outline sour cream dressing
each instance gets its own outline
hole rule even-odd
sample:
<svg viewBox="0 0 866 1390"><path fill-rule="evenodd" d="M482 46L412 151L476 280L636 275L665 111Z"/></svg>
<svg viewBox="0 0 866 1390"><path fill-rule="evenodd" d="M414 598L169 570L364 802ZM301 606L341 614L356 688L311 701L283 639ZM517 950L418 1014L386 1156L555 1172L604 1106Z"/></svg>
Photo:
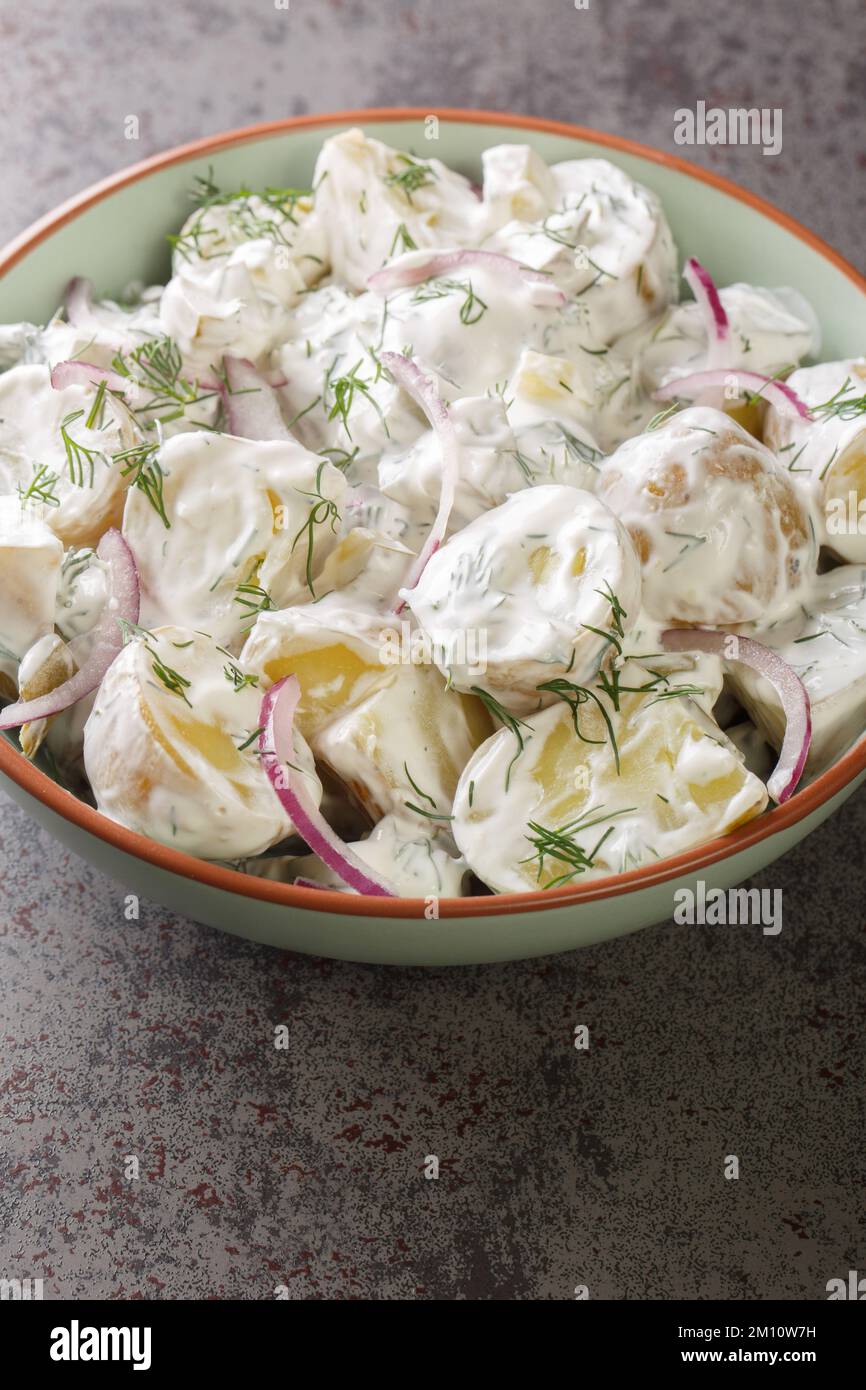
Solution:
<svg viewBox="0 0 866 1390"><path fill-rule="evenodd" d="M289 673L300 681L294 768L319 804L322 775L344 800L358 855L406 895L459 895L472 875L496 893L618 872L679 851L761 813L768 794L740 751L781 741L780 711L762 681L725 677L718 657L661 651L661 631L671 623L722 626L775 646L808 685L816 729L809 775L825 766L864 727L864 535L830 527L833 501L866 498L864 359L799 367L789 382L816 410L814 420L794 422L771 406L731 415L722 396L652 424L657 386L707 366L709 347L701 309L679 298L678 254L660 200L605 159L544 163L529 145L499 145L484 152L481 189L425 153L398 151L351 129L326 140L307 189L225 190L200 177L193 209L174 238L170 283L56 314L47 326L9 325L0 332L0 694L57 683L105 608L106 568L93 551L108 526L121 526L140 573L142 616L94 695L26 734L30 751L43 743L104 814L163 843L256 872L339 885L304 849L261 767L255 745L262 692ZM777 375L820 351L812 308L794 292L735 284L720 289L731 329L726 366ZM455 443L453 505L417 584L406 580L438 517L443 487L443 437L382 365L383 353L409 355L443 401ZM287 438L259 440L230 435L225 355L247 359L276 394ZM50 367L75 359L119 374L110 381L51 387ZM504 254L548 278L543 283L462 253ZM448 269L427 266L436 252L459 253Z"/></svg>

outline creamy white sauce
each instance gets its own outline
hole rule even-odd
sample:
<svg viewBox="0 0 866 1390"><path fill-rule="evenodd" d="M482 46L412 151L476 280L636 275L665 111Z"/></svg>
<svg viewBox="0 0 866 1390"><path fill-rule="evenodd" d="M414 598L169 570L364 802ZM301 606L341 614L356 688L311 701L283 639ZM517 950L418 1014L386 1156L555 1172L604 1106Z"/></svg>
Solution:
<svg viewBox="0 0 866 1390"><path fill-rule="evenodd" d="M640 553L643 576L643 603L648 613L659 621L722 625L752 620L765 626L801 601L815 573L817 550L812 512L772 454L724 413L700 406L681 412L661 427L625 442L602 466L598 491L627 527Z"/></svg>
<svg viewBox="0 0 866 1390"><path fill-rule="evenodd" d="M387 814L364 839L347 843L363 862L388 880L401 896L438 898L459 897L466 891L469 870L465 860L438 842L411 818ZM315 855L267 857L248 862L244 867L260 876L283 882L305 879L331 889L352 893L357 890L348 888L334 871L330 869Z"/></svg>
<svg viewBox="0 0 866 1390"><path fill-rule="evenodd" d="M63 558L63 546L39 514L42 509L22 504L17 496L0 496L0 622L0 664L13 675L18 662L37 640L53 630L55 597Z"/></svg>
<svg viewBox="0 0 866 1390"><path fill-rule="evenodd" d="M803 357L816 355L820 349L820 330L813 309L803 297L791 290L770 290L739 283L721 288L719 296L730 326L725 352L725 367L757 372L772 377L785 372ZM619 352L634 359L634 368L643 389L650 392L665 383L708 368L708 342L705 316L694 301L670 306L657 320L642 325L617 343Z"/></svg>
<svg viewBox="0 0 866 1390"><path fill-rule="evenodd" d="M176 235L170 283L95 304L71 325L59 311L45 328L24 323L0 330L0 695L58 676L72 652L81 656L107 602L107 567L92 554L106 528L121 525L140 571L142 633L128 641L93 696L29 732L104 814L163 843L289 881L298 876L339 887L339 878L287 840L294 830L261 767L255 746L262 691L286 674L300 681L294 758L319 804L318 764L331 789L324 805L368 864L407 896L451 896L465 891L469 873L499 892L621 871L680 851L762 812L769 745L782 741L782 713L767 684L702 653L664 654L660 634L671 623L725 626L778 648L810 691L815 735L807 773L816 774L861 733L866 715L866 546L866 427L864 358L798 367L788 381L811 407L848 401L802 422L769 407L741 413L763 442L721 411L720 393L650 429L657 387L715 362L699 306L678 296L678 253L659 199L606 160L571 160L548 168L529 145L499 145L484 152L482 188L422 152L396 151L352 129L325 141L308 190L235 191L199 182L199 204ZM719 289L731 328L724 366L775 376L821 351L814 312L799 294L736 283ZM436 521L442 488L442 442L422 410L383 368L382 353L410 354L448 407L456 441L454 503L439 545L413 589L406 580ZM227 434L223 356L248 358L271 382L290 438L257 442ZM469 257L387 293L367 283L380 268L418 275L434 251L501 253L548 277L543 284ZM73 358L124 374L123 394L78 384L54 391L49 367Z"/></svg>
<svg viewBox="0 0 866 1390"><path fill-rule="evenodd" d="M866 720L866 569L848 564L817 577L807 602L786 620L761 631L760 640L777 650L805 685L811 704L812 740L805 773L810 777L824 771L862 731ZM742 665L732 667L730 684L759 729L773 746L780 748L786 722L777 695L766 680Z"/></svg>
<svg viewBox="0 0 866 1390"><path fill-rule="evenodd" d="M461 530L432 557L417 586L405 595L414 615L437 647L437 665L459 690L480 686L510 703L513 695L536 698L537 685L560 676L582 682L595 673L611 645L605 634L612 630L614 597L626 613L636 611L640 590L639 566L634 546L616 516L594 495L564 486L542 485L517 493ZM470 636L486 648L481 671Z"/></svg>
<svg viewBox="0 0 866 1390"><path fill-rule="evenodd" d="M773 406L768 411L765 430L768 443L810 505L817 522L819 538L840 560L866 562L866 411L846 413L845 404L866 397L866 359L858 358L804 368L792 373L788 381L808 407L815 409L815 419L809 421L782 416Z"/></svg>
<svg viewBox="0 0 866 1390"><path fill-rule="evenodd" d="M582 738L575 733L570 712L561 702L527 717L521 728L522 748L510 730L502 729L483 745L463 770L455 798L452 831L458 847L481 878L497 891L519 891L627 869L677 853L696 841L720 834L763 809L768 798L764 785L744 768L737 752L710 718L687 695L658 699L666 684L658 683L645 694L622 694L619 712L606 694L598 694L614 730L620 770L616 771L610 738L597 706L581 709ZM586 862L558 858L556 845L542 834L565 827ZM636 690L653 681L650 671L634 662L624 664L621 684Z"/></svg>
<svg viewBox="0 0 866 1390"><path fill-rule="evenodd" d="M396 151L354 129L326 140L316 164L313 182L317 212L325 234L330 265L336 280L356 291L364 291L368 277L410 242L421 248L476 244L482 229L480 204L468 180L432 158Z"/></svg>
<svg viewBox="0 0 866 1390"><path fill-rule="evenodd" d="M44 506L44 521L65 545L94 545L107 527L119 524L128 480L124 473L124 462L116 457L138 444L142 436L131 413L108 393L99 402L94 386L70 385L61 390L52 389L48 367L33 364L17 366L0 376L0 494L25 496Z"/></svg>
<svg viewBox="0 0 866 1390"><path fill-rule="evenodd" d="M199 432L179 435L168 441L157 456L163 475L164 520L140 488L129 491L122 530L136 557L142 589L142 624L149 627L172 620L207 631L220 643L237 646L244 640L262 606L279 607L314 596L315 576L336 543L340 503L347 487L344 478L332 465L293 442L242 440L233 436ZM334 513L309 522L315 506L332 504ZM312 590L307 581L308 560Z"/></svg>
<svg viewBox="0 0 866 1390"><path fill-rule="evenodd" d="M202 374L219 365L223 351L258 362L285 333L286 313L308 286L316 282L327 271L327 246L321 216L313 211L312 197L264 198L253 195L216 205L205 205L189 217L176 242L173 260L174 273L161 299L160 314L161 329L182 349L185 359Z"/></svg>
<svg viewBox="0 0 866 1390"><path fill-rule="evenodd" d="M148 638L133 637L115 660L102 683L84 731L84 764L100 809L114 820L175 848L208 858L235 858L257 854L290 835L294 829L260 763L254 734L259 722L260 695L255 685L239 683L244 670L210 639L180 625L156 628ZM322 794L311 754L301 735L296 733L294 754L308 794L317 804Z"/></svg>

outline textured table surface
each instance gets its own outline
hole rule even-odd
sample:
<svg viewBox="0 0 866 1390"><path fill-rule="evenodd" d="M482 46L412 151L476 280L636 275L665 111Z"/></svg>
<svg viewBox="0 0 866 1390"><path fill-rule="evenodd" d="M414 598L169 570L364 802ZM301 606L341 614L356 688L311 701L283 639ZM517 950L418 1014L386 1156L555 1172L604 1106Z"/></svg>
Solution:
<svg viewBox="0 0 866 1390"><path fill-rule="evenodd" d="M661 925L610 945L545 961L457 971L401 971L292 957L237 941L143 903L139 923L124 920L122 890L50 840L0 795L0 1276L43 1277L45 1296L300 1298L570 1298L581 1285L595 1298L824 1298L827 1279L866 1267L862 1150L866 936L864 905L865 792L757 881L784 891L784 930ZM3 237L93 179L166 146L230 126L309 111L372 105L484 106L573 120L673 150L674 109L696 103L783 108L784 150L774 159L751 147L686 151L789 210L862 265L866 150L866 27L858 0L832 0L819 8L731 0L724 6L596 0L580 12L567 0L406 0L291 0L288 12L265 0L190 0L168 4L33 1L0 7L0 98L4 159ZM591 1027L589 1051L572 1046L577 1023ZM139 115L140 140L124 140L124 119ZM425 1156L439 1156L439 1181L424 1179ZM723 1177L728 1154L739 1156L740 1180ZM288 1048L274 1048L277 1025L287 1025Z"/></svg>

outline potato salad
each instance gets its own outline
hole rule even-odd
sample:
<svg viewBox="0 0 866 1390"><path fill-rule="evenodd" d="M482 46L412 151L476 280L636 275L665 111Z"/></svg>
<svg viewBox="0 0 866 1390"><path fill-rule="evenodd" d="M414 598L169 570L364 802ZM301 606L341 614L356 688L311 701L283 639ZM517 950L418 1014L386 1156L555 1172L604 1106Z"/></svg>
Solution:
<svg viewBox="0 0 866 1390"><path fill-rule="evenodd" d="M715 282L687 244L678 250L658 197L604 158L545 164L528 144L486 149L479 184L422 151L397 151L353 128L325 140L307 187L224 188L209 169L196 170L187 219L171 232L168 284L127 287L112 300L75 277L50 323L0 327L0 723L63 786L118 824L176 850L274 880L352 893L421 898L550 890L651 864L734 831L823 771L864 731L866 692L866 358L822 363L816 314L795 290Z"/></svg>

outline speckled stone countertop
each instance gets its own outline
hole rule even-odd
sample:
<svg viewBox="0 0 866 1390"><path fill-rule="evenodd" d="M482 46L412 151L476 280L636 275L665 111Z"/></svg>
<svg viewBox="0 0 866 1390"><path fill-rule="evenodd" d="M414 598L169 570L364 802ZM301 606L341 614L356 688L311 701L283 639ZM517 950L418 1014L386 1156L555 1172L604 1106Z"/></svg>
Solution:
<svg viewBox="0 0 866 1390"><path fill-rule="evenodd" d="M42 1277L46 1297L486 1299L609 1298L824 1299L826 1280L866 1266L863 1177L866 792L860 791L837 816L754 883L784 890L784 930L663 925L586 952L523 964L425 972L336 964L247 945L143 903L138 923L124 920L122 889L55 844L0 795L0 1277ZM142 7L127 0L36 1L0 10L0 94L4 180L1 238L95 178L166 146L226 127L308 111L403 103L512 109L596 126L673 150L673 110L696 103L783 108L784 150L774 159L749 146L686 151L778 203L862 264L866 151L866 24L859 0L796 8L785 0L697 7L692 1L592 0L584 12L565 0L390 0L291 0L287 11L266 0L185 0ZM574 1050L574 1026L590 1025L590 1050ZM124 119L139 115L140 140L124 140ZM740 1180L724 1180L728 1154L739 1156ZM424 1178L426 1156L439 1156L439 1180ZM277 1025L287 1025L288 1048L274 1048Z"/></svg>

